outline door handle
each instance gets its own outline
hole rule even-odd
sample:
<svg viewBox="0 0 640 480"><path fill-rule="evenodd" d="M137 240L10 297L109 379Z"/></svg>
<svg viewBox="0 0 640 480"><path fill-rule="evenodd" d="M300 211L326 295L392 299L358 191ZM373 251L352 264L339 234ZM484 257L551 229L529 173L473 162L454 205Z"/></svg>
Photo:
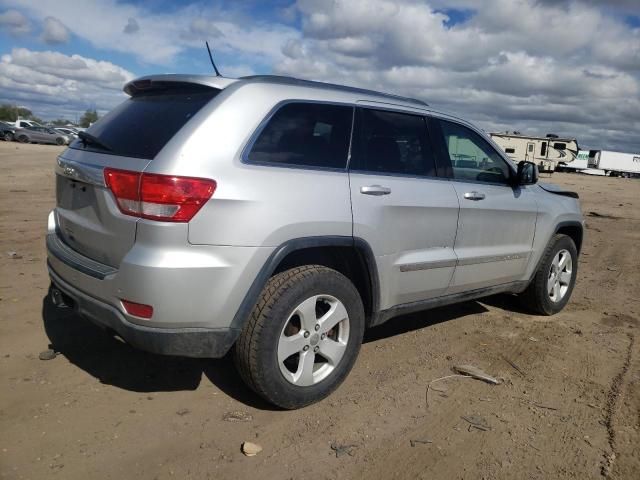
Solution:
<svg viewBox="0 0 640 480"><path fill-rule="evenodd" d="M362 186L359 191L363 194L376 196L387 195L391 193L391 189L389 188L378 185L372 185L368 186Z"/></svg>
<svg viewBox="0 0 640 480"><path fill-rule="evenodd" d="M473 192L468 192L464 193L464 198L470 200L477 201L485 199L485 195L486 194L475 191L471 191Z"/></svg>

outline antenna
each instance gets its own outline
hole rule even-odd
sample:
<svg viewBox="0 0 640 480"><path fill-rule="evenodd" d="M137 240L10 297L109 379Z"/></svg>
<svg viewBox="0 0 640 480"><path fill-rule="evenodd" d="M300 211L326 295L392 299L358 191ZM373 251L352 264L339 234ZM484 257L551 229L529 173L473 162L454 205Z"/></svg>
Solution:
<svg viewBox="0 0 640 480"><path fill-rule="evenodd" d="M209 46L208 41L205 42L207 49L208 53L211 63L216 74L216 76L221 76L221 75L216 66L213 59L211 51Z"/></svg>

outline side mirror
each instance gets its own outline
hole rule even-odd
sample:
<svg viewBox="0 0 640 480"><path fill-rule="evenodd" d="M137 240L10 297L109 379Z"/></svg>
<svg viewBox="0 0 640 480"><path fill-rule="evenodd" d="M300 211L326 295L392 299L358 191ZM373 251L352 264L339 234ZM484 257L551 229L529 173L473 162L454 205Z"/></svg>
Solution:
<svg viewBox="0 0 640 480"><path fill-rule="evenodd" d="M517 168L517 174L516 185L529 185L537 183L539 175L538 168L536 164L532 162L524 161L519 161Z"/></svg>

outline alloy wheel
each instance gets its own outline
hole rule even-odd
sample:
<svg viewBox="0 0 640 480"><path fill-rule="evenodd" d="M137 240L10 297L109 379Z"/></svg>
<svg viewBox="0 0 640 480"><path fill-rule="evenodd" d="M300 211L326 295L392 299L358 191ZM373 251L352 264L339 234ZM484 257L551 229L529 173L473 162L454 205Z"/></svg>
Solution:
<svg viewBox="0 0 640 480"><path fill-rule="evenodd" d="M547 282L547 291L550 299L554 302L560 302L566 294L569 288L572 278L572 260L570 252L564 248L556 254L550 268L549 275Z"/></svg>
<svg viewBox="0 0 640 480"><path fill-rule="evenodd" d="M297 386L310 386L319 383L332 373L342 359L346 351L349 337L349 317L345 307L341 301L331 295L315 295L301 302L293 311L287 320L281 332L278 343L277 356L280 371L287 381Z"/></svg>

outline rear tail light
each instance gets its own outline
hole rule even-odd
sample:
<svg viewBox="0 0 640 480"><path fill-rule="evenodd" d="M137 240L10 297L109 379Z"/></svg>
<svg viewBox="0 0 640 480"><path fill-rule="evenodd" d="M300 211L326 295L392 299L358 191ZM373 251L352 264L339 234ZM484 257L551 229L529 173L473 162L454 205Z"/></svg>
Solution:
<svg viewBox="0 0 640 480"><path fill-rule="evenodd" d="M153 313L153 307L149 305L141 304L133 302L126 300L121 300L122 303L125 310L128 314L142 318L148 319L152 317Z"/></svg>
<svg viewBox="0 0 640 480"><path fill-rule="evenodd" d="M214 180L199 178L164 175L129 171L109 168L105 168L104 173L105 183L115 196L119 208L122 213L136 217L169 222L188 222L212 196L216 188L216 184Z"/></svg>

